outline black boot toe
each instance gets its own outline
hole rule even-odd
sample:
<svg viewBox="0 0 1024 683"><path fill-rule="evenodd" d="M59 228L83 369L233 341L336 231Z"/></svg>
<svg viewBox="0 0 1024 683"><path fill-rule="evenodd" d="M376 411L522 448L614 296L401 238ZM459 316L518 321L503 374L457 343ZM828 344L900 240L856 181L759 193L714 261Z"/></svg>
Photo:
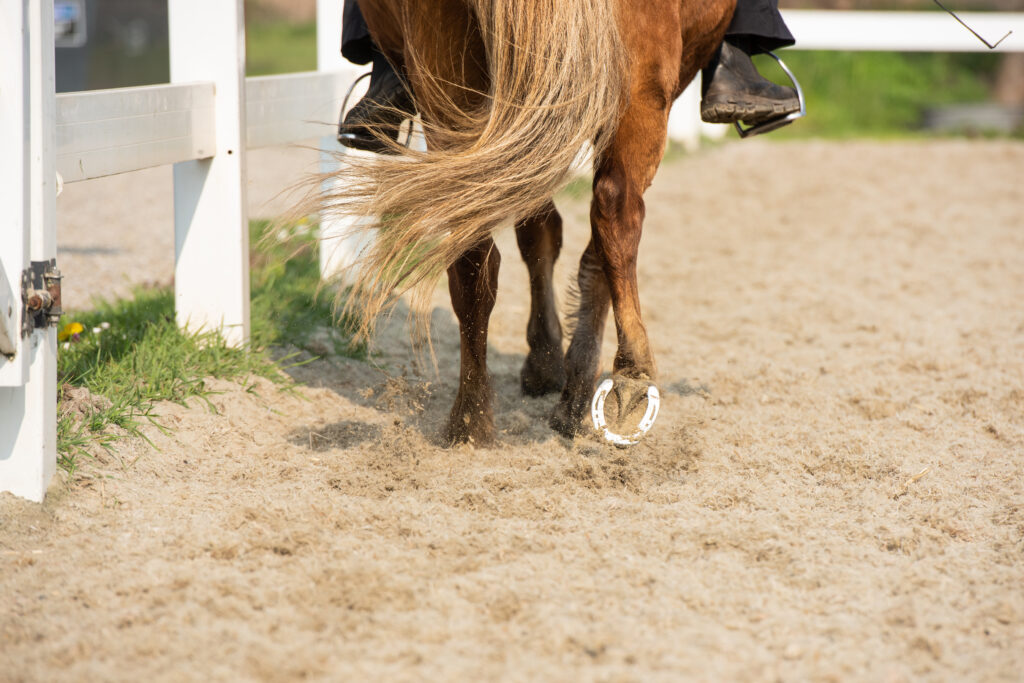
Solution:
<svg viewBox="0 0 1024 683"><path fill-rule="evenodd" d="M727 42L723 42L719 58L704 71L704 85L701 106L701 118L708 123L732 123L739 121L752 125L787 115L800 110L800 103L796 92L793 88L776 84L764 78L755 68L748 54Z"/></svg>

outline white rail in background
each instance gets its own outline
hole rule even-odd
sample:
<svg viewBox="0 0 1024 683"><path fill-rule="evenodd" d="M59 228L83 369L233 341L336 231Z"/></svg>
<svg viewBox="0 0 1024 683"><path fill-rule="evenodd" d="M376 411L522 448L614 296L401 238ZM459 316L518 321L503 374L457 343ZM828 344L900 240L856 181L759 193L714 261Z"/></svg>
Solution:
<svg viewBox="0 0 1024 683"><path fill-rule="evenodd" d="M212 83L161 85L57 94L57 167L65 182L74 182L212 156L216 148L214 121L215 89ZM250 149L298 142L313 139L333 131L345 92L361 71L351 68L333 73L314 72L246 78L246 142Z"/></svg>
<svg viewBox="0 0 1024 683"><path fill-rule="evenodd" d="M946 12L787 10L781 13L797 41L793 49L812 50L861 51L984 52L990 50ZM986 12L964 12L958 14L965 23L993 43L1012 30L1013 34L997 47L998 52L1024 51L1024 13Z"/></svg>
<svg viewBox="0 0 1024 683"><path fill-rule="evenodd" d="M317 138L326 134L335 135L339 111L345 94L354 79L362 72L350 66L346 70L335 72L310 72L277 76L255 77L246 79L247 143L250 149L285 144Z"/></svg>
<svg viewBox="0 0 1024 683"><path fill-rule="evenodd" d="M64 94L57 95L57 167L65 182L73 182L210 156L215 150L214 109L214 87L212 83L149 86Z"/></svg>

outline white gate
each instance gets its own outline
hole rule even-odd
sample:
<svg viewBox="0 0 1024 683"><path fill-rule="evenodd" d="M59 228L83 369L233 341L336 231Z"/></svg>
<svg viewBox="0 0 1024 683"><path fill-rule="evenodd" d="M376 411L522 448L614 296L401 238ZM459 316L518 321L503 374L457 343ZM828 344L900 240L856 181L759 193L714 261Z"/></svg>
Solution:
<svg viewBox="0 0 1024 683"><path fill-rule="evenodd" d="M9 0L0 5L0 150L0 300L0 351L5 352L0 358L0 488L33 500L41 500L56 467L56 330L48 325L37 329L23 302L23 273L31 272L34 262L44 269L56 255L55 215L56 211L54 40L53 0ZM41 307L45 296L41 288L36 299Z"/></svg>

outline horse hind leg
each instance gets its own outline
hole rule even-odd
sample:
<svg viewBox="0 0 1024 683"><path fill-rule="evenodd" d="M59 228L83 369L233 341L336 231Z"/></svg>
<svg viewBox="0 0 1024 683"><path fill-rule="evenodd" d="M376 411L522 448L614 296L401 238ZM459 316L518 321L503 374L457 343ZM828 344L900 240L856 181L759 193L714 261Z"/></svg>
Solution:
<svg viewBox="0 0 1024 683"><path fill-rule="evenodd" d="M606 405L606 414L611 413L608 428L615 434L630 435L637 429L646 411L649 390L658 374L641 313L637 277L637 258L645 210L643 194L652 180L664 148L667 128L667 116L676 75L661 67L673 61L646 64L641 70L649 78L635 78L643 87L635 89L611 146L603 155L595 175L591 215L592 239L580 267L581 300L577 326L566 359L568 382L552 418L552 427L569 437L579 431L593 395L599 368L600 340L610 301L614 311L618 345L613 364L613 391Z"/></svg>
<svg viewBox="0 0 1024 683"><path fill-rule="evenodd" d="M488 238L459 258L448 270L449 290L454 311L459 322L461 363L458 391L444 435L449 444L470 442L476 445L487 445L493 443L495 434L491 384L486 359L489 318L496 300L500 255L492 240Z"/></svg>
<svg viewBox="0 0 1024 683"><path fill-rule="evenodd" d="M577 276L578 300L572 316L574 327L571 341L565 357L567 378L565 387L550 419L550 427L570 439L583 431L583 419L587 411L599 370L602 339L609 309L610 297L602 262L592 238L581 258Z"/></svg>
<svg viewBox="0 0 1024 683"><path fill-rule="evenodd" d="M562 220L553 203L549 203L542 211L516 223L516 238L521 255L528 268L531 298L531 308L527 331L529 350L520 374L522 392L530 396L538 396L562 390L566 379L562 347L562 331L554 296L553 269L561 248L562 240Z"/></svg>
<svg viewBox="0 0 1024 683"><path fill-rule="evenodd" d="M663 117L650 107L630 107L623 119L612 146L600 164L595 178L591 217L594 240L603 268L614 313L618 345L613 364L613 388L605 407L609 431L628 437L641 428L641 423L656 414L657 405L649 405L658 395L650 390L657 378L656 366L641 313L637 275L638 252L645 210L643 196L659 163L666 135L667 111Z"/></svg>

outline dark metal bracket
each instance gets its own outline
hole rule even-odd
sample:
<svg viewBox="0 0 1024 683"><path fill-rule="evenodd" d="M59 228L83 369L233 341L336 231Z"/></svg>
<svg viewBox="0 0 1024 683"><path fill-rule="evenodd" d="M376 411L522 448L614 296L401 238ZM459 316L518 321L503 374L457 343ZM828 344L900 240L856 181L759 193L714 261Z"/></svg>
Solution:
<svg viewBox="0 0 1024 683"><path fill-rule="evenodd" d="M968 25L952 10L946 7L938 0L933 0L937 6L948 13L958 22L983 43L991 50L994 49L1010 35L1014 32L1011 30L1009 31L994 44L990 43Z"/></svg>
<svg viewBox="0 0 1024 683"><path fill-rule="evenodd" d="M62 276L56 265L56 258L45 261L34 261L22 272L22 298L24 307L23 311L21 335L25 337L31 335L34 330L58 325L60 317L63 313L61 302L61 286Z"/></svg>

